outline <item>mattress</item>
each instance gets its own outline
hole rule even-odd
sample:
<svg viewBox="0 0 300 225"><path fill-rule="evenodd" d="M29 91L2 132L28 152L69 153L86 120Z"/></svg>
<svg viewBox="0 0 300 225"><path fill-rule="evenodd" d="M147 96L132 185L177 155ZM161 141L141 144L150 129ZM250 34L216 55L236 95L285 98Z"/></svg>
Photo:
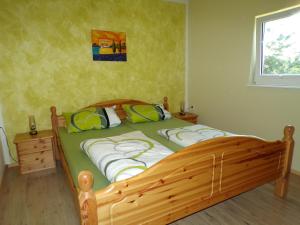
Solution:
<svg viewBox="0 0 300 225"><path fill-rule="evenodd" d="M134 124L126 121L120 126L112 128L100 130L95 130L87 131L80 133L73 133L69 134L66 128L59 128L59 134L65 157L68 164L71 175L74 183L77 188L78 186L78 182L77 178L80 171L84 170L88 170L92 172L94 176L94 184L93 189L98 190L103 188L109 185L110 183L106 178L90 160L86 155L80 148L80 143L84 140L92 138L101 138L119 135L137 130L141 131L147 136L159 142L163 145L175 152L183 148L182 147L173 143L158 135L157 130L165 128L172 128L186 126L191 124L188 122L174 118L170 118L172 119L162 121Z"/></svg>

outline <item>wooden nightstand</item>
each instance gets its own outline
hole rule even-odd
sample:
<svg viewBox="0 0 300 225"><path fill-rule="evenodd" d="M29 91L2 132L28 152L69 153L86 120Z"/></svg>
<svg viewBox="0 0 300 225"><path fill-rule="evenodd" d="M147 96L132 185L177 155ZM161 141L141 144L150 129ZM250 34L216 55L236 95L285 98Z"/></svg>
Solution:
<svg viewBox="0 0 300 225"><path fill-rule="evenodd" d="M14 142L16 145L20 170L20 173L23 174L53 168L57 165L55 164L53 148L53 140L54 136L52 130L44 130L42 131L38 131L38 135L31 135L28 133L17 134L15 137Z"/></svg>
<svg viewBox="0 0 300 225"><path fill-rule="evenodd" d="M190 122L196 124L197 124L197 121L198 115L193 113L187 112L186 111L184 115L181 115L178 111L177 113L173 113L172 115L177 118L183 120L188 121L186 122Z"/></svg>

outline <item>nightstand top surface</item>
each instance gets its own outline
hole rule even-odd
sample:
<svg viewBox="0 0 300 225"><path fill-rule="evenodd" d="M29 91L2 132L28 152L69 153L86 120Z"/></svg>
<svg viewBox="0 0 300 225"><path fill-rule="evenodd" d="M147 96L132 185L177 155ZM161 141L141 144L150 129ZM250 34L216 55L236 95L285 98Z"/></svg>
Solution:
<svg viewBox="0 0 300 225"><path fill-rule="evenodd" d="M16 134L14 141L15 144L19 143L24 142L32 141L37 139L52 138L54 135L52 130L41 130L35 135L30 135L29 132L25 133L22 133Z"/></svg>
<svg viewBox="0 0 300 225"><path fill-rule="evenodd" d="M184 116L183 114L180 114L180 112L177 112L172 114L176 117L185 118L194 117L198 117L198 115L194 113L189 112L185 112Z"/></svg>

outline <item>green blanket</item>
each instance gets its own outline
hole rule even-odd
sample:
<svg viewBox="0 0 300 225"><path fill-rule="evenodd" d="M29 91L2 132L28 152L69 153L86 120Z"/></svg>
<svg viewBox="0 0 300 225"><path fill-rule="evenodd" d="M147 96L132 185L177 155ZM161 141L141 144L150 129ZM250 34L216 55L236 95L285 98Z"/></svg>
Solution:
<svg viewBox="0 0 300 225"><path fill-rule="evenodd" d="M183 148L173 143L158 135L157 130L165 128L172 128L186 126L191 124L189 123L175 118L171 118L173 119L168 120L135 124L126 121L125 123L118 127L100 130L87 131L80 133L68 133L66 128L59 128L59 134L63 148L64 154L68 163L69 167L75 186L78 187L78 182L77 178L80 171L84 170L88 170L92 172L94 176L94 184L93 189L98 190L103 188L109 185L111 183L101 173L97 168L80 148L80 143L84 140L92 138L100 138L114 136L133 131L138 130L142 131L145 135L159 142L163 145L167 147L175 152Z"/></svg>

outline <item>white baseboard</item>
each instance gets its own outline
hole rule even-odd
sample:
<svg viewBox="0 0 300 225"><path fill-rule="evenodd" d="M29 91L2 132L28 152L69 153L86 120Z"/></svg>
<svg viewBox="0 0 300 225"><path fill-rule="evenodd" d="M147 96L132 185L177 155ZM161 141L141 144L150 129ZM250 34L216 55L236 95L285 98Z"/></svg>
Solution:
<svg viewBox="0 0 300 225"><path fill-rule="evenodd" d="M300 176L300 171L297 170L293 170L292 168L291 172L292 174Z"/></svg>
<svg viewBox="0 0 300 225"><path fill-rule="evenodd" d="M6 164L3 168L2 174L0 174L0 189L2 185L2 181L4 177L5 172L7 168L7 166Z"/></svg>
<svg viewBox="0 0 300 225"><path fill-rule="evenodd" d="M6 165L9 167L7 168L11 168L19 166L18 163L13 163Z"/></svg>

